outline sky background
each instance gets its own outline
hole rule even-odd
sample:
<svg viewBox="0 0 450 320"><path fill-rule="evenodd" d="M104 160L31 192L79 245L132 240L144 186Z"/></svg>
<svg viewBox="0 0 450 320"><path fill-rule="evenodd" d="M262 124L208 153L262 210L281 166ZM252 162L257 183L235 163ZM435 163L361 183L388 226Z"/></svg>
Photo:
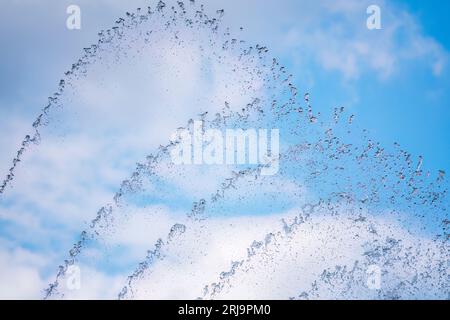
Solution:
<svg viewBox="0 0 450 320"><path fill-rule="evenodd" d="M271 0L262 2L254 0L236 1L212 0L207 3L206 10L211 12L223 8L227 11L223 21L237 34L240 26L244 27L241 37L252 43L269 46L270 53L281 61L293 75L294 82L301 92L310 92L313 106L327 115L335 108L342 106L357 117L358 125L369 130L372 138L387 146L397 142L414 155L424 157L424 166L431 171L443 170L450 171L450 55L450 22L446 13L450 12L450 3L446 1L374 1L321 1ZM153 1L134 1L104 0L92 1L12 0L1 2L0 16L0 174L4 176L21 141L55 89L63 74L82 53L82 49L97 41L97 31L111 27L117 18L138 7L154 6ZM138 159L125 159L118 169L99 176L108 183L88 198L81 217L76 217L79 208L74 208L70 217L53 218L60 208L52 207L52 199L33 199L42 205L41 216L24 213L18 214L10 203L1 203L0 220L0 267L5 281L17 272L23 272L24 284L17 286L17 294L33 297L51 275L59 255L53 255L54 251L67 249L82 225L103 204L110 200L110 193L131 170ZM78 4L82 11L82 30L68 30L65 25L67 17L66 9L69 4ZM381 8L382 29L369 31L366 27L366 9L369 4L378 4ZM33 237L52 234L46 242L34 246ZM78 191L74 191L72 202L77 202ZM64 160L55 156L55 162ZM23 206L20 211L26 211L27 206Z"/></svg>
<svg viewBox="0 0 450 320"><path fill-rule="evenodd" d="M448 128L449 112L449 84L447 64L449 40L446 36L449 27L445 15L447 3L436 1L389 1L379 3L383 12L382 23L385 27L381 30L369 31L364 27L367 15L349 10L345 17L340 13L327 12L308 2L295 2L287 1L281 5L271 1L262 6L251 0L238 5L232 1L224 3L217 1L210 2L206 9L224 7L227 12L225 20L230 26L245 25L243 38L268 45L274 55L282 58L282 62L289 66L299 87L305 91L311 91L316 107L327 111L338 105L349 108L357 115L360 124L371 131L374 137L386 144L397 141L413 154L423 154L428 167L435 170L448 168L449 132ZM126 4L110 1L80 2L83 16L82 29L78 31L70 31L65 28L65 9L71 1L41 1L37 3L25 1L12 1L2 5L1 38L4 45L1 52L0 105L2 124L16 118L30 123L46 101L47 97L55 88L55 84L62 74L80 54L80 49L96 41L96 31L110 27L114 19L134 7L145 5L145 1L130 2ZM432 73L432 69L436 63L442 65L438 76ZM304 37L312 27L315 31L313 37ZM354 45L363 46L360 53L355 53ZM2 158L9 153L11 147L2 152ZM333 7L342 6L344 2L338 1ZM357 11L366 6L362 1Z"/></svg>

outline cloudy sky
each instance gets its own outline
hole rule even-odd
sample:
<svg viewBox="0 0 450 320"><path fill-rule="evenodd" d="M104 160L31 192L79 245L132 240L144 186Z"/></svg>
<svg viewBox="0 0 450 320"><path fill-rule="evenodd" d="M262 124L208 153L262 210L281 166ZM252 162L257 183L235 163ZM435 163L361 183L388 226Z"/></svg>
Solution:
<svg viewBox="0 0 450 320"><path fill-rule="evenodd" d="M450 8L450 3L439 1L348 1L260 1L254 0L236 1L208 0L205 10L213 13L218 9L225 9L224 24L249 43L268 46L271 55L278 58L293 75L293 81L301 91L310 93L315 108L325 113L341 105L355 115L360 126L369 130L373 139L388 145L397 142L410 152L424 157L427 170L450 170L450 129L449 24L446 14ZM169 133L197 110L172 110L166 118L156 111L137 115L128 109L108 114L112 104L119 106L136 87L138 82L148 81L153 87L132 104L138 109L141 102L157 98L163 110L186 101L204 102L231 96L236 104L248 98L230 86L225 93L211 90L212 94L198 95L200 88L209 85L202 75L195 73L200 62L195 60L196 52L182 52L193 59L190 64L155 53L148 63L154 68L170 65L167 70L181 70L180 77L193 75L198 82L178 86L171 94L158 96L158 87L176 81L169 72L155 81L143 70L126 66L120 72L123 86L116 88L107 70L101 69L102 79L90 78L77 89L80 95L70 103L80 103L79 113L73 111L60 120L61 126L84 134L64 136L55 128L57 139L50 130L46 136L57 141L42 145L26 159L32 166L23 169L17 176L16 188L8 198L0 199L0 297L38 298L78 234L101 206L111 201L113 193L150 149L165 141ZM138 7L155 6L154 1L135 1L103 0L92 1L12 0L0 5L0 38L2 42L0 70L0 175L5 176L18 146L63 75L80 56L83 48L97 41L97 33L112 26L115 20ZM110 139L91 139L94 134L104 135L105 131L96 131L95 118L104 114L104 127L122 125L128 128L140 120L138 127L149 129L113 133ZM85 290L95 296L103 296L102 290L113 282L116 288L124 284L112 274L94 277L99 281ZM81 30L67 30L66 25L66 9L72 3L81 7L82 21ZM366 9L371 3L381 7L382 30L368 30L366 26ZM161 231L171 227L173 217L163 212L159 218ZM141 242L132 257L138 259L147 246ZM72 123L70 115L82 120L79 126L69 127ZM160 117L147 128L144 119ZM195 186L182 189L196 197ZM215 82L217 86L231 80L225 76ZM153 243L157 237L153 234L147 241ZM161 43L162 52L170 50ZM85 111L94 105L95 111ZM103 84L96 88L97 79ZM112 139L116 148L111 148ZM155 73L164 74L162 69Z"/></svg>

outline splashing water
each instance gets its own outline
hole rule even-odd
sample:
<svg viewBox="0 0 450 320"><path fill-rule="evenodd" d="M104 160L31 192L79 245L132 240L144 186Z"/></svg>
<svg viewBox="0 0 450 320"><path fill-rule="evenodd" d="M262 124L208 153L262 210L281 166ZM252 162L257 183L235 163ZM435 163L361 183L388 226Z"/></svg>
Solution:
<svg viewBox="0 0 450 320"><path fill-rule="evenodd" d="M371 299L450 298L448 231L448 193L444 170L435 177L424 173L422 156L416 159L397 144L391 150L370 139L367 131L356 126L355 116L346 114L344 107L335 108L329 119L314 110L312 96L308 93L298 100L298 91L286 69L268 55L268 49L262 45L248 46L222 26L223 9L210 18L201 5L179 2L173 7L159 0L156 9L138 10L117 20L113 28L100 33L98 43L86 49L82 58L66 73L57 90L33 125L34 134L26 136L0 189L0 195L7 197L7 186L14 182L19 162L25 170L32 160L22 161L29 145L40 143L62 148L76 143L81 124L91 129L83 133L89 137L106 136L109 143L124 148L118 153L106 153L102 145L96 147L100 168L106 168L109 162L124 154L135 159L145 159L120 186L111 203L101 207L79 238L58 270L55 280L45 291L45 298L75 298L76 294L65 287L70 266L81 264L85 281L94 281L100 271L128 273L106 296L122 299L158 298L252 298L283 299L366 298ZM253 128L281 128L280 170L276 176L261 176L261 166L202 166L174 165L169 154L181 141L177 138L168 140L174 128L192 130L194 120L203 119L204 129ZM133 218L145 226L146 236L137 245L122 238L133 238ZM368 270L380 270L380 287L368 286ZM135 137L156 136L152 142L130 146ZM146 130L148 118L165 125ZM140 251L132 258L127 252L136 246ZM91 94L105 91L104 101ZM121 113L109 116L107 110L112 107Z"/></svg>

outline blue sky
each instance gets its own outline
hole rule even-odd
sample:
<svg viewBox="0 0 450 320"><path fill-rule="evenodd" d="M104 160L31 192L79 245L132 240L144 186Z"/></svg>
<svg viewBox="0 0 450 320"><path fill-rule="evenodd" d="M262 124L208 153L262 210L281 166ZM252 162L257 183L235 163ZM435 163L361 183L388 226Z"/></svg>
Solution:
<svg viewBox="0 0 450 320"><path fill-rule="evenodd" d="M408 1L393 1L405 7L418 18L425 32L433 37L441 43L445 47L448 49L450 45L448 35L447 37L449 25L447 13L450 8L450 3L434 0L425 2L418 0L410 0Z"/></svg>
<svg viewBox="0 0 450 320"><path fill-rule="evenodd" d="M424 167L432 171L443 169L450 173L450 37L450 22L446 14L450 8L450 3L437 0L429 1L298 1L294 0L261 2L256 0L240 1L213 0L208 2L206 10L226 9L224 23L230 25L233 32L239 32L239 26L245 27L240 36L250 44L257 43L269 46L271 54L279 58L293 75L293 80L301 92L310 92L313 106L325 114L331 114L333 108L342 106L355 115L359 126L369 130L373 139L388 147L397 142L414 155L425 157ZM0 13L0 38L3 46L0 54L0 175L4 175L22 138L29 130L34 119L47 102L47 97L54 92L62 75L81 54L83 48L97 41L97 32L112 26L115 19L138 7L145 7L150 1L90 1L86 0L74 1L28 0L2 3ZM37 287L42 286L85 223L91 218L99 207L110 200L111 194L146 153L120 158L114 169L107 172L88 171L87 175L98 177L102 184L84 192L79 190L86 186L84 177L79 177L80 188L67 189L74 194L58 195L53 198L40 195L22 202L14 197L0 204L0 238L4 248L3 259L14 257L33 285L18 293L34 295ZM74 165L74 172L92 167L88 156L92 149L80 150L89 143L81 138L79 147L66 150L65 155L59 154L52 149L44 149L56 166L58 160L67 160L72 153L87 161ZM67 5L78 3L82 11L82 30L68 31L65 26ZM365 28L367 4L380 4L382 16L382 29L370 31ZM68 211L67 216L56 218L61 207ZM22 215L16 215L17 208L29 210ZM47 186L36 183L44 192ZM61 206L52 203L55 199L60 200ZM80 210L84 213L81 217L75 216ZM62 180L61 185L68 186L68 182Z"/></svg>

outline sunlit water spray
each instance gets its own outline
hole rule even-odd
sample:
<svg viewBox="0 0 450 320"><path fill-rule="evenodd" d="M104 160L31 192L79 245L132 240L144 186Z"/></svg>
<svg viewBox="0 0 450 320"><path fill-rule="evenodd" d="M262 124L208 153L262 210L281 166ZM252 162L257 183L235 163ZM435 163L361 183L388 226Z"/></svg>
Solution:
<svg viewBox="0 0 450 320"><path fill-rule="evenodd" d="M45 294L45 298L72 298L81 295L66 288L68 267L80 265L84 281L94 283L99 273L115 272L123 277L123 282L111 287L106 296L124 299L141 298L282 298L289 299L346 298L449 298L447 183L444 171L435 174L427 172L422 157L415 157L396 145L387 149L371 139L368 131L357 127L357 119L342 108L336 108L327 116L314 112L313 99L308 93L299 95L292 76L276 59L270 58L266 46L250 46L230 33L219 21L224 12L219 10L214 17L208 17L200 4L178 2L173 7L160 1L154 9L140 9L117 20L114 28L101 32L98 43L85 50L85 54L67 73L46 107L33 125L34 133L26 137L0 190L5 197L24 154L32 144L47 141L59 151L80 141L79 132L83 130L83 137L106 137L106 142L100 140L93 148L101 151L92 155L98 168L105 169L124 155L135 160L144 159L121 185L110 203L100 209L74 245ZM191 130L195 120L203 120L205 129L250 128L279 128L281 141L280 170L276 176L261 176L261 166L203 166L173 165L170 152L180 141L168 141L174 130ZM138 216L148 217L147 236L135 243L122 239L135 237L129 222ZM380 287L368 285L368 270L380 270ZM24 170L34 164L30 160L22 165ZM120 151L103 152L113 145ZM127 254L133 248L139 252L133 256Z"/></svg>

